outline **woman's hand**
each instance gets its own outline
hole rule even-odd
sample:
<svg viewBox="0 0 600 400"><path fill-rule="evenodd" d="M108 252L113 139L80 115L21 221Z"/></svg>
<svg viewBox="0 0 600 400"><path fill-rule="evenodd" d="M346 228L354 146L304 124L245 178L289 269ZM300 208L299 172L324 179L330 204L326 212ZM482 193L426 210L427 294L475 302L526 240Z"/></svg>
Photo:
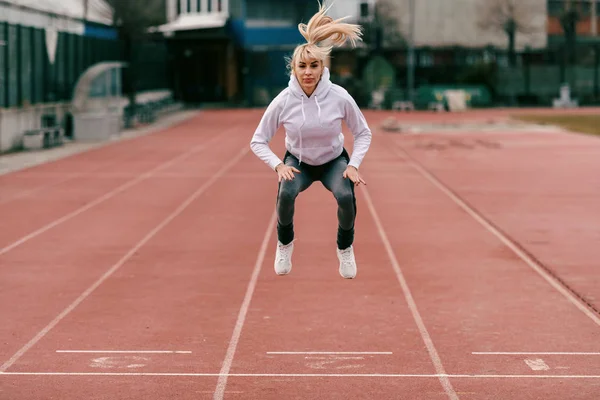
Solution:
<svg viewBox="0 0 600 400"><path fill-rule="evenodd" d="M294 173L302 173L298 169L292 166L284 165L286 164L281 163L275 167L275 171L277 172L278 176L278 181L281 182L282 180L286 180L290 181L294 179L295 178Z"/></svg>
<svg viewBox="0 0 600 400"><path fill-rule="evenodd" d="M366 183L360 176L358 170L353 166L348 166L344 172L343 177L351 180L355 185L356 186L360 186L358 185L362 184L366 185Z"/></svg>

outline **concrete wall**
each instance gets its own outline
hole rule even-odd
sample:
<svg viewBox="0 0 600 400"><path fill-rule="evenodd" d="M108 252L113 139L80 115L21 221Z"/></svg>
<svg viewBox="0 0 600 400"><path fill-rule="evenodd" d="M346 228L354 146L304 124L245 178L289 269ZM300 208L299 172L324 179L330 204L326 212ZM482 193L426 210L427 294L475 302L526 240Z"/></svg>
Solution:
<svg viewBox="0 0 600 400"><path fill-rule="evenodd" d="M448 47L455 46L480 48L490 45L500 48L506 48L508 43L507 35L502 31L481 28L480 23L487 10L495 3L504 3L508 4L511 0L413 0L415 5L415 45L419 47L427 46L434 47ZM531 30L529 34L517 34L516 45L518 50L526 47L537 48L545 48L547 43L547 0L520 0L515 2L519 19L522 19ZM405 37L409 37L409 31L411 15L410 10L410 0L377 0L386 3L386 9L391 11L389 17L395 17L399 29ZM372 5L376 0L340 0L334 2L329 14L334 18L352 16L348 21L356 21L359 16L360 2L366 2Z"/></svg>
<svg viewBox="0 0 600 400"><path fill-rule="evenodd" d="M51 103L49 104L42 104L28 107L16 108L0 109L0 153L6 152L21 147L23 142L23 135L26 130L41 128L41 124L42 116L48 114L55 114L60 124L70 107L69 103Z"/></svg>
<svg viewBox="0 0 600 400"><path fill-rule="evenodd" d="M414 0L415 6L415 46L448 47L453 46L476 47L484 47L490 45L500 48L507 48L508 42L507 35L501 30L485 29L480 25L483 17L493 3L508 3L508 0ZM546 25L547 21L547 5L546 0L524 0L516 2L517 17L525 22L531 33L525 34L517 34L516 41L517 51L526 47L534 48L545 48L547 43ZM406 36L409 32L410 18L410 0L392 0L401 30Z"/></svg>

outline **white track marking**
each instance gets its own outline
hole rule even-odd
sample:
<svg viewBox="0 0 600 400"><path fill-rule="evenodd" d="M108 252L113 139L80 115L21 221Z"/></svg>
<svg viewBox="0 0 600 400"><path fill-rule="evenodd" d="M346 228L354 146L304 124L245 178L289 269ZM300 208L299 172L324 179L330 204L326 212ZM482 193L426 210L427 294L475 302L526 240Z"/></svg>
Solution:
<svg viewBox="0 0 600 400"><path fill-rule="evenodd" d="M126 357L103 357L92 359L89 365L91 368L110 369L125 369L140 368L144 367L149 360L145 357L133 356Z"/></svg>
<svg viewBox="0 0 600 400"><path fill-rule="evenodd" d="M309 374L303 373L296 374L292 373L287 374L259 373L245 373L228 374L224 375L219 373L160 373L112 372L0 372L0 377L17 376L117 376L132 377L130 376L151 377L161 376L168 377L264 377L268 378L275 377L321 378L431 378L484 379L600 379L600 375L502 375L436 374L319 374L313 373Z"/></svg>
<svg viewBox="0 0 600 400"><path fill-rule="evenodd" d="M389 355L394 354L391 352L330 352L324 351L320 352L318 351L296 352L288 352L282 351L284 352L266 352L266 354L277 355Z"/></svg>
<svg viewBox="0 0 600 400"><path fill-rule="evenodd" d="M21 191L15 195L1 199L0 200L0 205L11 202L18 199L25 197L31 196L33 194L55 186L57 186L80 177L89 176L87 173L79 173L77 174L69 175L55 182L44 184L31 189Z"/></svg>
<svg viewBox="0 0 600 400"><path fill-rule="evenodd" d="M543 370L545 371L550 369L550 367L545 363L543 359L525 359L524 361L531 369L535 371L539 371Z"/></svg>
<svg viewBox="0 0 600 400"><path fill-rule="evenodd" d="M80 353L103 354L191 354L191 351L181 351L159 350L56 350L56 353Z"/></svg>
<svg viewBox="0 0 600 400"><path fill-rule="evenodd" d="M218 400L223 399L227 382L227 378L232 365L233 360L245 320L258 278L265 256L268 245L278 217L274 211L268 225L267 230L264 236L258 255L250 281L248 285L244 299L242 303L234 329L222 366L213 399Z"/></svg>
<svg viewBox="0 0 600 400"><path fill-rule="evenodd" d="M55 177L60 178L58 181L45 184L30 189L24 190L10 197L0 199L0 205L25 197L29 197L33 194L55 186L57 186L72 180L82 177L96 177L102 169L116 162L119 162L121 155L117 155L106 161L102 161L102 164L91 169L87 172L83 172L66 174L65 173L47 174L42 173L34 174L29 173L28 176L37 177L37 176L44 177ZM123 161L128 161L132 157L126 157Z"/></svg>
<svg viewBox="0 0 600 400"><path fill-rule="evenodd" d="M363 191L367 205L374 221L389 258L401 287L405 298L414 320L418 328L431 360L439 377L440 382L446 393L450 399L455 400L459 398L446 375L442 362L425 325L419 312L415 301L397 260L394 252L382 224L376 211L370 195L366 187L363 187Z"/></svg>
<svg viewBox="0 0 600 400"><path fill-rule="evenodd" d="M196 146L181 154L161 164L149 171L140 175L105 194L93 201L59 218L39 229L25 236L0 250L0 256L8 252L26 242L71 219L115 196L123 192L136 184L156 175L156 173L182 160L203 149L210 149L211 144L221 138L226 136L232 130L227 130L208 141L200 145Z"/></svg>
<svg viewBox="0 0 600 400"><path fill-rule="evenodd" d="M364 368L365 364L356 364L356 361L363 361L365 357L356 355L351 356L347 355L313 355L311 356L304 356L305 360L309 360L306 364L307 368L318 369L322 369L333 368L338 370L343 369L360 368Z"/></svg>
<svg viewBox="0 0 600 400"><path fill-rule="evenodd" d="M551 285L555 289L560 293L571 303L581 311L596 324L600 327L600 318L593 312L581 301L552 277L539 263L524 252L510 239L492 225L477 211L471 207L455 194L443 183L439 180L431 173L414 160L406 150L402 149L398 144L394 143L394 149L397 149L396 153L416 170L431 183L449 197L455 203L469 215L495 236L507 247Z"/></svg>
<svg viewBox="0 0 600 400"><path fill-rule="evenodd" d="M64 318L71 312L93 292L116 271L122 266L142 247L167 225L178 216L194 201L219 179L223 175L237 163L249 152L249 146L244 146L241 152L221 168L212 178L207 181L181 204L181 205L145 236L91 286L87 289L74 301L57 316L32 339L0 367L0 372L4 372L9 368L34 345L40 340Z"/></svg>
<svg viewBox="0 0 600 400"><path fill-rule="evenodd" d="M600 352L472 352L473 355L583 355L587 356L596 355L600 355Z"/></svg>

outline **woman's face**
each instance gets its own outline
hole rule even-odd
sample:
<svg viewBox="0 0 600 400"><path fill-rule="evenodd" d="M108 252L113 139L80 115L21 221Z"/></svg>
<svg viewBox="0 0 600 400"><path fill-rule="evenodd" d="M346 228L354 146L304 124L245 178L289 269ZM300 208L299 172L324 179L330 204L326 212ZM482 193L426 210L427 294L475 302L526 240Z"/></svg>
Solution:
<svg viewBox="0 0 600 400"><path fill-rule="evenodd" d="M323 72L323 65L322 61L315 59L304 59L298 58L294 64L294 73L300 85L305 93L309 96L313 93L320 79Z"/></svg>

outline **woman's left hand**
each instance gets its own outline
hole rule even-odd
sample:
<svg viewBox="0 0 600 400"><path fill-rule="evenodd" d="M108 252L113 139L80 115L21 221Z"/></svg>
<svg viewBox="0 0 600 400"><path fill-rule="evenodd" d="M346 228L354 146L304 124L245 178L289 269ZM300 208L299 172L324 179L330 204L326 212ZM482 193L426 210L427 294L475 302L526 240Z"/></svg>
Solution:
<svg viewBox="0 0 600 400"><path fill-rule="evenodd" d="M358 185L362 184L366 185L366 182L361 178L357 169L353 166L348 166L344 172L343 177L351 180L355 185L356 186L360 186Z"/></svg>

